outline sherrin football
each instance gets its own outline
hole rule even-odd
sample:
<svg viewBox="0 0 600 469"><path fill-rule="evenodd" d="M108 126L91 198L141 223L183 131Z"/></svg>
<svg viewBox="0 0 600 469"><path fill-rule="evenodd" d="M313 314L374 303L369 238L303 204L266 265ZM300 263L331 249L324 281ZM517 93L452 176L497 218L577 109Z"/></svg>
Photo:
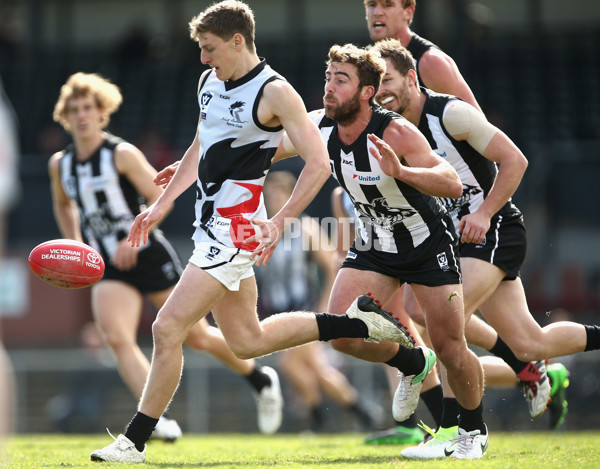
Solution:
<svg viewBox="0 0 600 469"><path fill-rule="evenodd" d="M103 259L97 251L90 246L81 242L69 239L55 239L40 244L33 249L29 256L29 265L35 275L45 282L61 288L73 289L91 286L100 280L104 274L105 266Z"/></svg>

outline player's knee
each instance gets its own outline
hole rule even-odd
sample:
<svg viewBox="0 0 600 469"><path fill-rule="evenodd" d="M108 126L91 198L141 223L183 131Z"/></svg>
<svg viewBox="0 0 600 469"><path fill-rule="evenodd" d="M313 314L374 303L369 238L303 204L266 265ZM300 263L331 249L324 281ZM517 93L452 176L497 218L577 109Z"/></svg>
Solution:
<svg viewBox="0 0 600 469"><path fill-rule="evenodd" d="M152 325L152 330L154 346L155 351L160 348L174 346L183 344L185 338L185 334L176 323L168 318L160 317L159 315Z"/></svg>
<svg viewBox="0 0 600 469"><path fill-rule="evenodd" d="M449 370L456 368L461 366L462 357L467 345L459 340L453 340L449 339L449 340L440 341L434 344L437 359Z"/></svg>

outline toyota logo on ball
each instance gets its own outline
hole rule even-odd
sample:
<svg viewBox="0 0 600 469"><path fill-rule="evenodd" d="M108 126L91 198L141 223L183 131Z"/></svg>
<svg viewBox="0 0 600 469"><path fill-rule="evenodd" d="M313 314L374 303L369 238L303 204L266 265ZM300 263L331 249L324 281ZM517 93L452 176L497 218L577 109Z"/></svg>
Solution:
<svg viewBox="0 0 600 469"><path fill-rule="evenodd" d="M94 253L88 253L87 256L87 260L92 263L95 264L99 264L100 262L100 256Z"/></svg>

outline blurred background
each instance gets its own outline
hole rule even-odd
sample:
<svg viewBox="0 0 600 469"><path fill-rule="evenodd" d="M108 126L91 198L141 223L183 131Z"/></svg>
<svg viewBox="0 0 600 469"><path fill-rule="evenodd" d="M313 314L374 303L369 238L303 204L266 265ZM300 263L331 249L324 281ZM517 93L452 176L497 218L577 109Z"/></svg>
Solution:
<svg viewBox="0 0 600 469"><path fill-rule="evenodd" d="M6 253L0 272L0 305L3 339L15 366L18 390L17 432L100 431L107 426L122 425L136 404L119 378L110 356L90 331L89 290L64 291L45 284L30 274L26 259L32 247L45 240L60 237L52 212L47 163L49 156L67 145L69 138L51 117L60 87L73 72L97 72L120 86L125 102L112 119L109 130L139 146L158 170L180 157L194 137L198 114L196 87L202 69L197 44L189 38L187 23L211 2L195 0L4 0L0 1L0 76L18 119L21 150L19 203L10 211ZM531 162L514 200L524 213L529 235L528 257L522 273L531 311L541 325L564 318L590 324L600 323L600 209L600 4L586 0L477 0L418 0L412 29L439 46L454 58L488 118L515 141ZM324 61L331 44L351 42L362 46L370 44L361 0L248 0L256 15L258 52L298 90L309 110L321 107ZM186 370L171 412L186 431L256 431L253 405L247 385L204 355L186 353ZM563 429L599 428L600 415L589 415L600 397L600 354L592 352L561 360L570 368L569 415ZM486 417L490 428L527 430L546 427L543 421L531 422L519 390L486 390ZM162 226L184 260L192 251L193 192L186 192ZM359 390L381 403L390 401L382 369L344 356L335 358ZM336 184L331 180L307 211L318 218L331 215L329 193ZM150 354L153 313L149 307L141 323L140 338ZM332 407L330 431L354 429L353 424ZM282 431L295 431L294 406L290 400ZM274 166L299 172L300 160ZM273 356L260 361L274 365Z"/></svg>

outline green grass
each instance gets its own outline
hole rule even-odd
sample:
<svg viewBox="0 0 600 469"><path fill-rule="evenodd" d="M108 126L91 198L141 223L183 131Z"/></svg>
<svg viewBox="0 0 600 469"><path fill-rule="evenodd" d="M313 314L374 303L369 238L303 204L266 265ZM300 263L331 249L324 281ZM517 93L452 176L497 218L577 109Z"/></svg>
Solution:
<svg viewBox="0 0 600 469"><path fill-rule="evenodd" d="M596 469L600 467L600 432L562 433L531 432L527 433L491 433L489 450L482 460L474 461L440 460L430 461L409 461L398 456L403 446L368 446L363 444L363 436L358 434L338 434L311 436L284 434L269 436L250 434L234 434L188 435L174 444L151 442L148 446L146 468L188 468L197 467L220 468L263 468L277 466L293 468L430 468L442 469L459 467L484 469L531 468L585 468ZM108 463L92 463L89 459L90 452L111 442L109 435L16 435L6 440L3 457L7 467L17 469L56 468L74 467L78 468L116 466ZM137 465L119 464L118 467L141 467Z"/></svg>

